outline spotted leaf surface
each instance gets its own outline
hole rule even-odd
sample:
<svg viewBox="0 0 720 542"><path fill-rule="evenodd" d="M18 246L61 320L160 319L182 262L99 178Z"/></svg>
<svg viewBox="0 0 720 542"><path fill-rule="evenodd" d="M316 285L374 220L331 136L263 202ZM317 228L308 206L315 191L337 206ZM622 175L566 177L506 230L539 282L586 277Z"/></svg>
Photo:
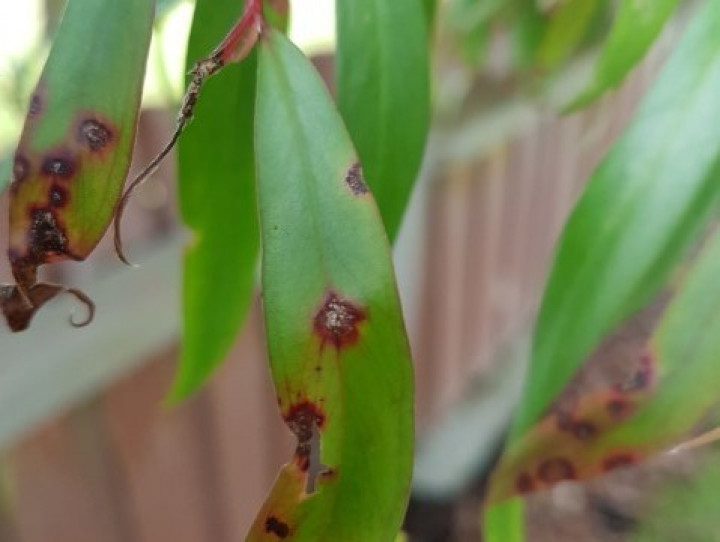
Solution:
<svg viewBox="0 0 720 542"><path fill-rule="evenodd" d="M263 249L263 298L271 367L281 414L298 441L294 459L283 468L249 535L249 541L393 541L399 531L410 486L413 434L411 361L394 280L388 241L381 220L351 142L323 84L306 58L282 35L272 31L260 41L256 133L259 202Z"/></svg>
<svg viewBox="0 0 720 542"><path fill-rule="evenodd" d="M14 159L12 191L10 253L13 264L23 260L31 266L64 259L84 259L99 241L111 219L129 167L154 11L154 1L130 0L123 2L88 0L69 0L46 66L30 103L27 119Z"/></svg>
<svg viewBox="0 0 720 542"><path fill-rule="evenodd" d="M493 478L490 500L499 500L537 490L549 488L564 480L583 480L619 468L635 464L654 454L678 444L702 419L717 402L717 390L720 384L720 284L717 279L720 273L720 236L716 233L684 280L645 348L626 379L609 388L581 397L571 410L554 410L507 450Z"/></svg>
<svg viewBox="0 0 720 542"><path fill-rule="evenodd" d="M337 58L337 78L339 107L358 152L391 239L396 235L423 157L429 122L429 84L428 3L421 0L368 0L361 2L354 0L337 0L337 29L338 35Z"/></svg>
<svg viewBox="0 0 720 542"><path fill-rule="evenodd" d="M154 1L142 0L69 0L42 75L31 99L25 125L14 157L11 190L9 257L29 316L37 308L29 291L34 285L37 266L66 259L84 260L100 240L111 220L129 168L154 13Z"/></svg>

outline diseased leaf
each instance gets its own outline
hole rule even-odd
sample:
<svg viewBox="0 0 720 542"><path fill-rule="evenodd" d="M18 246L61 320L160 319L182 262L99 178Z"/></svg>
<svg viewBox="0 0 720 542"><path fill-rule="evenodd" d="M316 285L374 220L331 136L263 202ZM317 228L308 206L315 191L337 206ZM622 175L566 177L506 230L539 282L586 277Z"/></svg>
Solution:
<svg viewBox="0 0 720 542"><path fill-rule="evenodd" d="M670 305L636 365L634 372L627 381L581 398L571 413L552 412L522 438L511 445L495 473L489 498L494 501L538 489L548 488L565 479L587 479L614 469L631 465L675 444L698 424L717 401L717 390L720 385L720 293L720 235L716 234L697 263L685 279L676 297Z"/></svg>
<svg viewBox="0 0 720 542"><path fill-rule="evenodd" d="M429 123L429 55L428 34L423 3L419 0L368 0L361 2L354 0L337 0L337 78L339 107L356 147L391 240L397 232L423 157Z"/></svg>
<svg viewBox="0 0 720 542"><path fill-rule="evenodd" d="M178 145L180 204L183 219L193 231L194 237L185 254L183 288L183 325L182 348L179 370L172 392L172 399L181 399L199 388L228 352L245 319L252 296L259 245L255 190L255 171L253 133L256 69L255 54L238 65L230 65L206 83L195 111L195 120L187 128ZM237 0L197 0L187 55L188 68L214 48L227 32L229 24L239 16L243 7Z"/></svg>
<svg viewBox="0 0 720 542"><path fill-rule="evenodd" d="M576 109L587 105L602 95L606 91L619 85L635 65L640 61L659 35L678 4L678 0L622 0L618 3L617 12L612 28L598 60L593 79L589 87L568 108Z"/></svg>
<svg viewBox="0 0 720 542"><path fill-rule="evenodd" d="M619 382L577 400L570 411L547 409L600 339L654 296L718 202L720 163L720 43L720 4L710 2L692 25L630 127L598 169L565 228L541 308L524 399L518 409L511 439L491 480L490 499L494 501L553 485L564 479L583 479L641 460L687 431L716 398L716 356L720 348L720 328L715 330L720 291L712 282L720 264L720 240L712 245L670 307L649 344L635 360L628 382Z"/></svg>
<svg viewBox="0 0 720 542"><path fill-rule="evenodd" d="M92 302L80 292L52 285L36 284L37 268L43 264L66 260L84 260L100 241L113 216L130 164L155 5L152 0L71 0L67 5L47 62L31 100L24 128L13 160L13 183L11 187L9 257L17 287L4 287L2 307L11 329L16 331L26 328L38 307L58 293L69 290L89 306L92 318Z"/></svg>
<svg viewBox="0 0 720 542"><path fill-rule="evenodd" d="M595 172L566 226L561 238L535 330L532 360L523 401L516 414L513 437L521 436L541 417L587 355L607 332L647 302L658 291L718 200L720 163L720 4L711 1L697 18L642 105L631 125Z"/></svg>
<svg viewBox="0 0 720 542"><path fill-rule="evenodd" d="M346 130L322 83L306 58L280 34L274 31L260 40L256 130L259 202L263 247L263 298L271 367L281 415L299 441L293 461L285 466L251 530L248 541L393 541L399 531L409 491L412 459L413 429L412 370L386 234Z"/></svg>

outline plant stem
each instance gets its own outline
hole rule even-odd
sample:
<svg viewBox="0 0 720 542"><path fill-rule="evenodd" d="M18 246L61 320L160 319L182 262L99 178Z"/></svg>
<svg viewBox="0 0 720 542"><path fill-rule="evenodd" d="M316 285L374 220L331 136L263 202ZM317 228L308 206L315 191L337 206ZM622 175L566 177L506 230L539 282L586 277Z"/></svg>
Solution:
<svg viewBox="0 0 720 542"><path fill-rule="evenodd" d="M114 243L116 252L121 261L128 265L132 265L124 254L121 232L122 217L130 197L139 186L156 171L162 161L174 147L185 127L191 119L202 87L207 79L218 72L229 63L242 61L255 45L264 25L263 10L263 0L248 0L243 13L227 35L209 56L196 62L191 72L191 79L182 101L176 121L176 127L168 142L149 164L133 179L119 201L114 218Z"/></svg>

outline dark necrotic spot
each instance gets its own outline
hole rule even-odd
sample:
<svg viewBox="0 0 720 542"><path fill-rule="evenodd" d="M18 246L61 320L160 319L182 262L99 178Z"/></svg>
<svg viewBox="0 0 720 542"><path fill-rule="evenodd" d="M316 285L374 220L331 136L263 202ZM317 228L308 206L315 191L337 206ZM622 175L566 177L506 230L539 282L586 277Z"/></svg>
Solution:
<svg viewBox="0 0 720 542"><path fill-rule="evenodd" d="M301 443L308 442L312 439L312 435L313 425L322 428L325 422L325 417L321 410L313 403L309 401L303 401L292 406L284 417L288 426Z"/></svg>
<svg viewBox="0 0 720 542"><path fill-rule="evenodd" d="M50 189L49 195L49 199L51 206L56 207L62 207L66 205L68 198L67 190L63 187L57 184L53 184Z"/></svg>
<svg viewBox="0 0 720 542"><path fill-rule="evenodd" d="M575 478L575 470L571 462L566 459L557 457L549 459L540 464L538 468L538 477L547 484L554 484L564 480L571 480Z"/></svg>
<svg viewBox="0 0 720 542"><path fill-rule="evenodd" d="M81 143L87 145L91 151L96 152L100 151L106 147L112 140L112 131L104 124L94 119L87 119L80 124L78 137Z"/></svg>
<svg viewBox="0 0 720 542"><path fill-rule="evenodd" d="M614 455L607 458L603 461L603 471L607 472L618 468L627 467L635 464L636 460L632 454L623 453Z"/></svg>
<svg viewBox="0 0 720 542"><path fill-rule="evenodd" d="M351 166L346 175L345 181L355 195L362 195L367 193L368 189L364 181L362 166L358 163L356 163Z"/></svg>
<svg viewBox="0 0 720 542"><path fill-rule="evenodd" d="M273 534L282 539L287 538L290 534L290 529L288 525L274 516L269 516L266 520L265 525L265 529L266 533Z"/></svg>
<svg viewBox="0 0 720 542"><path fill-rule="evenodd" d="M337 349L357 342L359 335L359 324L367 318L363 310L351 302L340 297L336 294L331 292L327 297L323 305L314 318L314 330L321 337L323 344L329 343L334 345Z"/></svg>
<svg viewBox="0 0 720 542"><path fill-rule="evenodd" d="M42 101L41 97L37 94L33 94L30 101L28 112L29 115L33 117L39 115L42 109Z"/></svg>
<svg viewBox="0 0 720 542"><path fill-rule="evenodd" d="M617 398L619 399L612 399L606 403L606 407L607 411L613 419L620 419L624 418L631 412L632 408L632 404L625 400Z"/></svg>
<svg viewBox="0 0 720 542"><path fill-rule="evenodd" d="M56 254L63 254L67 252L67 238L50 210L42 208L36 208L31 211L31 225L29 239L29 250L40 261L45 254L51 253Z"/></svg>
<svg viewBox="0 0 720 542"><path fill-rule="evenodd" d="M521 473L516 480L516 488L519 493L524 494L533 491L534 487L534 482L531 476L527 473Z"/></svg>
<svg viewBox="0 0 720 542"><path fill-rule="evenodd" d="M13 174L13 179L12 179L14 183L20 183L26 180L29 174L30 170L30 164L28 160L23 155L16 154L14 158L12 176Z"/></svg>
<svg viewBox="0 0 720 542"><path fill-rule="evenodd" d="M74 175L75 169L75 163L69 156L57 154L45 158L42 163L41 170L42 174L56 178L69 179Z"/></svg>
<svg viewBox="0 0 720 542"><path fill-rule="evenodd" d="M286 423L297 439L297 444L295 452L295 460L299 468L304 471L308 471L319 466L319 445L320 441L319 430L325 425L325 416L319 407L309 401L301 401L291 407L284 417Z"/></svg>
<svg viewBox="0 0 720 542"><path fill-rule="evenodd" d="M595 436L597 432L597 429L594 424L588 421L578 421L573 423L572 428L572 432L574 436L580 440L588 440Z"/></svg>

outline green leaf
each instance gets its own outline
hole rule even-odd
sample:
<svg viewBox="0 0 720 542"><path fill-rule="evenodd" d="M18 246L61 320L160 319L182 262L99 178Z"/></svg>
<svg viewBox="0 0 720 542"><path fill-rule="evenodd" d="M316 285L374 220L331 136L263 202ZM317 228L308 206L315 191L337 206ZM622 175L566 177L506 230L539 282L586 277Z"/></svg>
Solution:
<svg viewBox="0 0 720 542"><path fill-rule="evenodd" d="M612 328L647 302L663 283L717 201L720 148L720 122L714 122L720 112L720 3L709 2L687 33L644 102L631 125L596 171L567 223L561 239L542 304L534 336L533 356L523 401L516 414L513 434L516 438L535 423L566 384L584 358Z"/></svg>
<svg viewBox="0 0 720 542"><path fill-rule="evenodd" d="M337 0L337 31L338 35L337 58L339 107L359 154L371 188L379 206L385 225L391 239L396 235L423 157L429 123L430 100L429 85L429 56L428 33L423 3L419 0L369 0L361 2L354 0Z"/></svg>
<svg viewBox="0 0 720 542"><path fill-rule="evenodd" d="M567 59L571 55L586 36L593 19L601 5L600 0L571 0L560 5L553 13L546 27L545 32L537 52L538 61L541 66L547 69L555 68Z"/></svg>
<svg viewBox="0 0 720 542"><path fill-rule="evenodd" d="M543 37L546 31L547 22L536 3L531 1L523 1L513 16L510 35L513 61L516 67L521 70L526 70L534 67L534 62Z"/></svg>
<svg viewBox="0 0 720 542"><path fill-rule="evenodd" d="M33 93L22 134L13 158L13 182L10 191L8 256L17 285L0 286L0 307L11 329L16 332L27 328L35 312L47 301L63 291L70 292L86 305L89 316L79 326L89 324L94 314L93 302L78 290L37 282L37 268L45 264L65 260L82 261L92 252L103 236L115 214L131 160L155 5L154 0L72 0L67 4L41 77Z"/></svg>
<svg viewBox="0 0 720 542"><path fill-rule="evenodd" d="M392 542L400 529L410 485L413 437L412 367L392 267L389 245L377 207L365 185L352 144L323 84L301 52L276 31L264 37L260 44L256 128L259 203L263 246L263 297L272 376L284 420L299 440L294 460L284 467L249 536L250 541L272 541L288 536L294 541Z"/></svg>
<svg viewBox="0 0 720 542"><path fill-rule="evenodd" d="M643 351L635 360L630 356L624 361L627 368L634 368L628 379L576 399L570 411L552 411L521 438L512 442L504 454L492 478L488 500L496 501L525 492L551 487L563 479L585 480L613 469L636 463L674 445L700 423L717 401L717 390L720 385L720 283L720 234L716 233L681 284L680 288Z"/></svg>
<svg viewBox="0 0 720 542"><path fill-rule="evenodd" d="M435 17L437 6L437 0L423 0L423 6L424 8L426 21L427 21L429 26L433 26L431 24Z"/></svg>
<svg viewBox="0 0 720 542"><path fill-rule="evenodd" d="M28 252L27 242L33 228L28 208L51 208L55 223L62 223L66 245L63 255L54 254L50 259L84 259L99 242L113 216L129 167L135 136L137 118L154 13L154 1L130 0L120 3L110 0L73 0L68 2L40 80L34 92L15 158L16 182L10 210L11 232L10 247L17 254ZM35 247L35 252L62 252Z"/></svg>
<svg viewBox="0 0 720 542"><path fill-rule="evenodd" d="M716 233L708 244L699 260L685 280L683 286L671 304L653 336L650 349L656 358L659 381L651 397L625 426L617 429L607 440L614 445L637 445L648 453L672 444L693 428L717 401L717 391L720 386L720 272L720 236Z"/></svg>
<svg viewBox="0 0 720 542"><path fill-rule="evenodd" d="M207 81L196 107L193 122L189 125L179 143L179 175L180 207L184 221L193 230L194 238L185 255L183 290L183 330L180 368L170 397L178 401L201 386L211 372L224 358L244 322L252 297L259 245L254 176L253 124L256 74L256 55L252 54L244 62L227 66L222 72ZM236 0L197 0L186 60L188 68L212 51L244 7Z"/></svg>
<svg viewBox="0 0 720 542"><path fill-rule="evenodd" d="M588 105L608 90L619 85L630 71L643 57L660 33L664 26L675 10L678 0L621 0L610 34L601 52L592 81L587 89L570 105L568 109L575 109Z"/></svg>
<svg viewBox="0 0 720 542"><path fill-rule="evenodd" d="M517 498L502 503L493 505L485 510L482 526L483 530L483 540L486 542L525 542L525 510L524 503L521 499Z"/></svg>

